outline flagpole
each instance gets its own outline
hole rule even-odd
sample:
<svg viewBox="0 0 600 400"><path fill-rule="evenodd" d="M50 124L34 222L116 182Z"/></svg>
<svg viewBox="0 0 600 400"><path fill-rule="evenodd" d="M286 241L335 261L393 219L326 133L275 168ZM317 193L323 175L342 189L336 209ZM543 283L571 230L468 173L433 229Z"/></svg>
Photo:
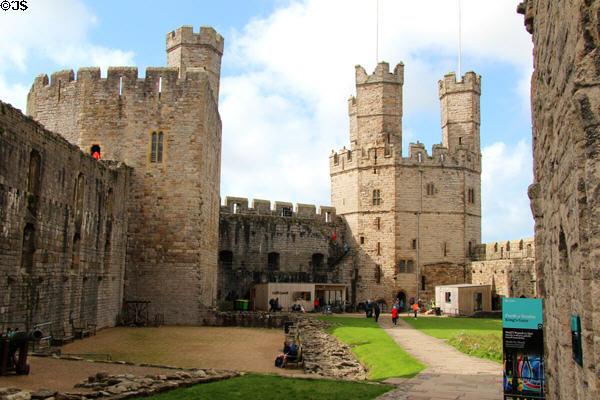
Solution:
<svg viewBox="0 0 600 400"><path fill-rule="evenodd" d="M376 65L378 64L379 60L378 54L379 38L379 0L377 0L376 3L376 28Z"/></svg>
<svg viewBox="0 0 600 400"><path fill-rule="evenodd" d="M458 48L459 52L458 56L458 73L459 79L463 80L462 79L461 68L461 0L458 0Z"/></svg>

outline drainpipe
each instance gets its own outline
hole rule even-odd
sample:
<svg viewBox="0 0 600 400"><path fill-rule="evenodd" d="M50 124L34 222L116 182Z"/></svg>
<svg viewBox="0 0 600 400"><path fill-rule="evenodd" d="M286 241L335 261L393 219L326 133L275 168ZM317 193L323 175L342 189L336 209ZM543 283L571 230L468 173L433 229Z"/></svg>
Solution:
<svg viewBox="0 0 600 400"><path fill-rule="evenodd" d="M419 210L417 213L416 224L417 222L417 234L416 271L416 301L418 301L420 292L419 287L420 258L420 216L422 212L423 200L423 189L422 185L423 175L423 171L419 165Z"/></svg>

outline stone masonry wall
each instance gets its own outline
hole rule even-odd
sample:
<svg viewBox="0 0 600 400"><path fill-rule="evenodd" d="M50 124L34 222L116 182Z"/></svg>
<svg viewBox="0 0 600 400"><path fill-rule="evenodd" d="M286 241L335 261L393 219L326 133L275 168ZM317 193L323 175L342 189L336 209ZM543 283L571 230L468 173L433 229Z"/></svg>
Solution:
<svg viewBox="0 0 600 400"><path fill-rule="evenodd" d="M127 220L126 207L131 179L131 169L121 163L98 161L87 155L58 135L47 130L9 105L0 102L0 330L51 321L56 328L72 319L84 319L101 327L114 325L121 307L125 263Z"/></svg>
<svg viewBox="0 0 600 400"><path fill-rule="evenodd" d="M249 298L251 285L259 283L274 282L316 282L345 283L349 285L350 297L354 271L351 246L348 242L348 237L345 225L341 218L335 215L335 209L328 207L321 207L318 215L314 205L298 204L294 212L292 203L275 202L275 208L271 210L270 201L254 200L252 208L248 208L248 200L244 198L227 197L225 206L221 207L219 238L218 300L228 301L243 298ZM344 244L349 245L349 255L344 252Z"/></svg>
<svg viewBox="0 0 600 400"><path fill-rule="evenodd" d="M165 322L173 324L194 324L199 322L201 310L213 305L216 293L219 202L221 123L211 83L215 76L208 72L220 68L220 53L212 57L184 57L174 68L147 68L145 78L139 79L137 68L115 67L108 69L107 78L101 78L99 68L81 68L75 81L72 70L53 74L50 83L46 75L37 77L28 97L28 113L47 127L54 129L87 153L96 145L101 149L101 158L122 161L133 168L129 206L129 221L125 300L150 301L150 314L164 313ZM212 52L222 51L222 38L211 29L205 27L198 35L185 29L185 39L213 42L221 47L194 47L185 51ZM173 31L167 37L167 45L173 47ZM219 65L202 65L203 61L214 62ZM180 74L180 65L185 65L185 71Z"/></svg>
<svg viewBox="0 0 600 400"><path fill-rule="evenodd" d="M546 398L551 400L592 399L600 398L600 291L600 28L600 2L589 0L574 0L570 2L532 0L521 3L518 10L525 15L525 26L533 36L534 50L534 72L531 80L533 137L534 182L529 189L532 212L535 218L535 240L537 289L544 302L544 341L548 392ZM583 353L583 366L574 362L571 336L571 314L580 316Z"/></svg>

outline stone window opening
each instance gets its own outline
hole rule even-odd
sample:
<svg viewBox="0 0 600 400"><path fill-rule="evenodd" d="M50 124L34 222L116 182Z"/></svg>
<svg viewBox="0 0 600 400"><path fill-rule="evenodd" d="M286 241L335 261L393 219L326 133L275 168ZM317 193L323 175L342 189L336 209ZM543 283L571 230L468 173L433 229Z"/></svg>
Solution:
<svg viewBox="0 0 600 400"><path fill-rule="evenodd" d="M347 155L347 160L350 161L352 160L352 154L351 150L348 150Z"/></svg>
<svg viewBox="0 0 600 400"><path fill-rule="evenodd" d="M75 272L79 270L80 262L80 252L81 244L80 237L79 233L76 233L73 238L72 256L71 259L71 272Z"/></svg>
<svg viewBox="0 0 600 400"><path fill-rule="evenodd" d="M467 201L472 204L474 204L475 200L475 192L473 188L469 188L467 192Z"/></svg>
<svg viewBox="0 0 600 400"><path fill-rule="evenodd" d="M41 157L38 151L32 150L30 154L30 158L28 174L27 190L28 190L30 196L28 196L27 206L30 212L35 215L37 211L37 207L39 196L40 187L41 167Z"/></svg>
<svg viewBox="0 0 600 400"><path fill-rule="evenodd" d="M391 138L390 133L386 133L385 136L385 142L386 144L390 144L391 140Z"/></svg>
<svg viewBox="0 0 600 400"><path fill-rule="evenodd" d="M268 254L268 264L267 266L269 271L278 271L280 266L279 261L280 263L280 257L279 253L275 252L272 252Z"/></svg>
<svg viewBox="0 0 600 400"><path fill-rule="evenodd" d="M91 148L90 150L90 154L97 160L101 158L101 149L99 145L98 144L94 144Z"/></svg>
<svg viewBox="0 0 600 400"><path fill-rule="evenodd" d="M506 246L506 251L509 252L510 250L510 241L507 241Z"/></svg>
<svg viewBox="0 0 600 400"><path fill-rule="evenodd" d="M521 239L519 243L519 250L523 250L523 245L524 243L522 239Z"/></svg>
<svg viewBox="0 0 600 400"><path fill-rule="evenodd" d="M435 187L433 183L428 183L426 186L426 192L428 196L433 196L435 193Z"/></svg>
<svg viewBox="0 0 600 400"><path fill-rule="evenodd" d="M445 302L447 303L451 303L451 292L445 292Z"/></svg>
<svg viewBox="0 0 600 400"><path fill-rule="evenodd" d="M164 135L162 131L157 131L159 132L154 131L151 135L151 146L150 163L163 163L163 153L164 139Z"/></svg>
<svg viewBox="0 0 600 400"><path fill-rule="evenodd" d="M381 203L381 194L379 189L375 189L374 191L373 189L373 200L372 198L373 205L380 205Z"/></svg>
<svg viewBox="0 0 600 400"><path fill-rule="evenodd" d="M422 161L422 155L419 151L418 156L418 162L421 163Z"/></svg>
<svg viewBox="0 0 600 400"><path fill-rule="evenodd" d="M380 217L376 217L375 220L376 229L379 230L380 230L381 224L381 219Z"/></svg>
<svg viewBox="0 0 600 400"><path fill-rule="evenodd" d="M292 209L289 207L282 207L281 212L281 216L287 216L291 217L292 215Z"/></svg>
<svg viewBox="0 0 600 400"><path fill-rule="evenodd" d="M417 239L412 239L412 249L416 249L417 247Z"/></svg>
<svg viewBox="0 0 600 400"><path fill-rule="evenodd" d="M377 284L380 284L381 282L381 278L382 272L381 267L378 263L375 267L375 279Z"/></svg>
<svg viewBox="0 0 600 400"><path fill-rule="evenodd" d="M408 273L412 273L413 271L413 260L407 260L406 263L406 272Z"/></svg>
<svg viewBox="0 0 600 400"><path fill-rule="evenodd" d="M158 96L159 100L161 98L162 90L162 77L163 76L159 77L158 88Z"/></svg>
<svg viewBox="0 0 600 400"><path fill-rule="evenodd" d="M462 145L462 137L459 137L459 143L457 144Z"/></svg>
<svg viewBox="0 0 600 400"><path fill-rule="evenodd" d="M377 156L378 158L377 153L377 149L374 149L374 164L377 164Z"/></svg>
<svg viewBox="0 0 600 400"><path fill-rule="evenodd" d="M447 242L444 242L442 245L442 252L444 257L446 257L448 252L447 250L449 249L447 249L448 245L447 247Z"/></svg>
<svg viewBox="0 0 600 400"><path fill-rule="evenodd" d="M376 251L377 255L381 255L381 243L379 242L377 242Z"/></svg>
<svg viewBox="0 0 600 400"><path fill-rule="evenodd" d="M468 255L471 256L472 254L472 243L470 240L468 243Z"/></svg>
<svg viewBox="0 0 600 400"><path fill-rule="evenodd" d="M426 278L425 276L421 276L421 290L426 290Z"/></svg>
<svg viewBox="0 0 600 400"><path fill-rule="evenodd" d="M494 252L498 252L498 245L496 242L494 245Z"/></svg>
<svg viewBox="0 0 600 400"><path fill-rule="evenodd" d="M364 244L365 243L365 239L364 236L361 236L360 239L360 244Z"/></svg>
<svg viewBox="0 0 600 400"><path fill-rule="evenodd" d="M233 214L237 214L239 211L239 207L238 203L234 203L233 206Z"/></svg>
<svg viewBox="0 0 600 400"><path fill-rule="evenodd" d="M377 168L373 168L373 174L377 174Z"/></svg>
<svg viewBox="0 0 600 400"><path fill-rule="evenodd" d="M122 95L123 78L124 77L120 76L119 81L119 97L123 96Z"/></svg>
<svg viewBox="0 0 600 400"><path fill-rule="evenodd" d="M23 233L22 247L21 268L23 268L27 274L31 274L33 271L33 258L35 251L35 230L33 224L30 223L25 226Z"/></svg>
<svg viewBox="0 0 600 400"><path fill-rule="evenodd" d="M337 153L335 153L334 156L334 165L338 165L339 161L339 158Z"/></svg>
<svg viewBox="0 0 600 400"><path fill-rule="evenodd" d="M441 154L440 157L441 164L445 163L444 162L444 154Z"/></svg>
<svg viewBox="0 0 600 400"><path fill-rule="evenodd" d="M324 255L321 253L314 253L311 258L313 270L314 269L316 268L319 269L323 268L324 264Z"/></svg>

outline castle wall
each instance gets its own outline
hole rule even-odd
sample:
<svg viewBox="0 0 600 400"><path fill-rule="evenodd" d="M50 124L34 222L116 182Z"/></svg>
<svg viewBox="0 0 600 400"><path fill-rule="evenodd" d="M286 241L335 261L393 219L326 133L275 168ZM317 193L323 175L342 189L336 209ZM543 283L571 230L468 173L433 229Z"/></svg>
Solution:
<svg viewBox="0 0 600 400"><path fill-rule="evenodd" d="M531 82L531 101L533 128L534 183L529 188L532 212L535 219L535 240L537 289L544 302L544 338L547 387L546 398L552 400L591 399L600 398L600 376L597 369L600 363L600 305L597 300L600 294L600 196L600 154L599 150L600 127L600 62L598 56L600 40L600 3L591 1L576 0L569 2L525 1L519 7L519 11L525 14L525 24L529 32L533 33L534 53L534 71ZM574 361L571 337L571 314L580 316L583 359L582 367Z"/></svg>
<svg viewBox="0 0 600 400"><path fill-rule="evenodd" d="M99 68L85 68L78 71L76 80L58 83L53 75L50 83L44 74L37 78L28 96L28 114L45 125L60 127L59 132L88 153L95 144L101 148L101 158L122 161L134 169L128 206L129 218L127 265L125 292L125 300L150 301L150 314L162 313L167 324L195 324L201 320L201 311L212 305L216 295L219 201L221 125L209 72L194 65L187 65L180 78L179 68L147 68L145 78L138 79L137 68L123 67L109 68L106 78L101 79ZM208 40L206 35L222 40L213 30L201 32L202 40ZM61 125L68 115L77 114L76 123ZM57 98L57 88L73 96Z"/></svg>
<svg viewBox="0 0 600 400"><path fill-rule="evenodd" d="M221 301L229 301L241 298L249 298L252 284L271 282L320 283L347 283L350 291L353 277L353 248L348 243L348 237L345 226L341 218L335 215L335 209L323 206L317 215L315 206L298 204L294 212L291 203L275 202L275 209L271 209L269 201L255 200L253 207L248 208L248 200L244 198L227 197L225 206L221 207L219 234L219 254L218 293L217 298ZM346 255L343 245L348 245L350 251ZM289 213L282 210L282 206L289 207Z"/></svg>
<svg viewBox="0 0 600 400"><path fill-rule="evenodd" d="M98 161L87 155L58 135L47 130L9 105L0 103L0 328L30 326L35 323L52 322L55 328L72 319L84 319L101 327L114 326L122 303L126 247L127 218L126 207L131 179L131 169L120 163Z"/></svg>

